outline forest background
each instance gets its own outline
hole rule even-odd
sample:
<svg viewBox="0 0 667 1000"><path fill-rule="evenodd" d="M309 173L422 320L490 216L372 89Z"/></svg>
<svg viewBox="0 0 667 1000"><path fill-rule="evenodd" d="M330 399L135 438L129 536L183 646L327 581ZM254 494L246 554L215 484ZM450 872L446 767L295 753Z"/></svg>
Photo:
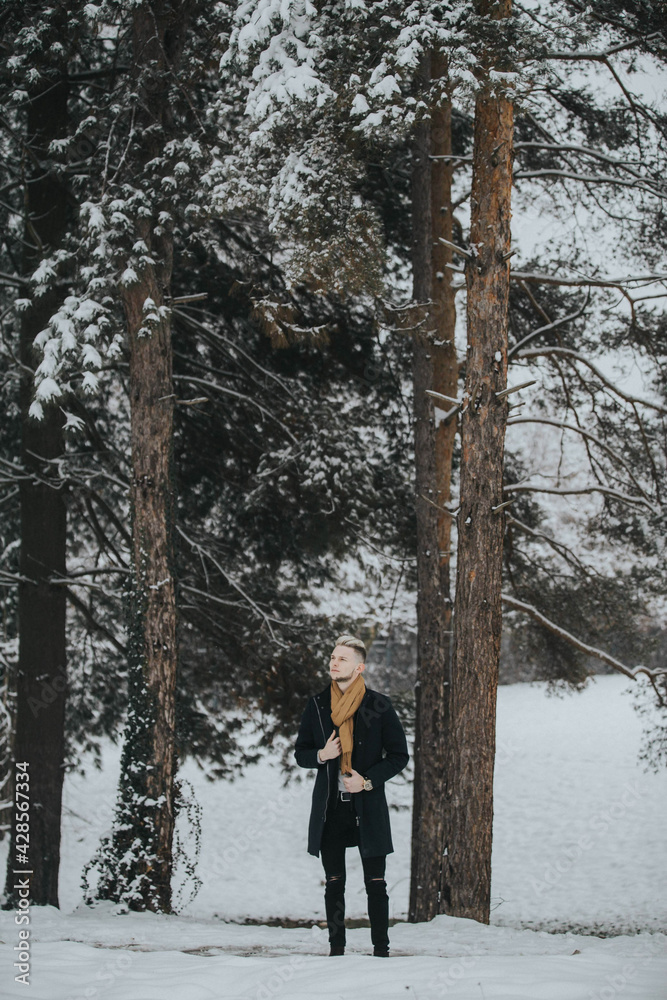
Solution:
<svg viewBox="0 0 667 1000"><path fill-rule="evenodd" d="M178 761L194 757L214 778L227 779L296 728L305 700L320 684L331 641L342 630L362 635L411 732L415 757L410 920L448 913L488 922L496 691L503 633L505 675L580 689L593 669L617 670L637 680L638 702L665 708L665 243L664 3L434 3L110 2L98 4L5 3L2 9L0 321L2 338L1 715L2 788L12 787L15 762L30 762L32 901L57 906L62 777L107 736L124 744L115 825L87 869L88 898L120 900L137 909L170 910L174 820L179 810L198 812L178 785ZM665 766L665 724L646 732L643 755L651 766ZM21 819L8 795L1 817L15 857ZM253 753L238 735L250 718L259 736Z"/></svg>

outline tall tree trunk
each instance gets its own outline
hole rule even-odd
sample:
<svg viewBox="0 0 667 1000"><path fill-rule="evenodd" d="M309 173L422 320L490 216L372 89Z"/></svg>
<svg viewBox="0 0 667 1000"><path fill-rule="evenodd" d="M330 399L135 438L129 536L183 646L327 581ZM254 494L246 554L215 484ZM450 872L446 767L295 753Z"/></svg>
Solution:
<svg viewBox="0 0 667 1000"><path fill-rule="evenodd" d="M173 234L158 214L169 214L170 205L155 194L151 215L136 220L136 238L144 243L153 262L146 264L135 282L123 289L130 355L130 378L133 546L133 590L130 614L130 707L121 767L119 801L110 851L102 855L107 866L96 894L101 898L124 899L132 908L170 912L175 808L176 738L177 616L174 569L174 526L172 324L168 303L173 262ZM168 93L180 64L190 8L188 1L169 4L145 2L135 8L133 18L133 62L139 96L136 119L138 137L132 161L136 177L141 178L149 197L157 182L147 165L157 162L174 131Z"/></svg>
<svg viewBox="0 0 667 1000"><path fill-rule="evenodd" d="M436 132L430 122L421 123L416 130L412 186L413 235L413 296L418 306L415 312L416 327L413 336L414 445L415 449L418 593L417 608L418 630L418 668L415 695L416 700L411 873L409 921L429 920L438 913L444 830L444 798L442 793L446 728L445 684L448 659L447 611L443 589L443 577L440 554L441 544L438 508L440 504L436 444L443 439L435 427L433 403L425 390L433 389L443 347L440 342L452 332L442 333L448 312L442 308L441 283L435 272L436 255L432 251L434 237L440 226L441 170L432 170L431 158L434 136L438 149L443 142L439 119ZM428 58L422 66L424 87L428 86L431 69Z"/></svg>
<svg viewBox="0 0 667 1000"><path fill-rule="evenodd" d="M450 741L447 769L448 824L443 880L444 912L489 923L490 899L496 699L501 630L501 590L504 513L493 509L503 503L503 464L507 401L495 395L507 386L507 323L512 167L513 106L485 77L478 92L475 110L470 242L476 256L467 263L467 349L465 399L461 425L462 449L452 676L450 704ZM476 4L479 13L494 21L509 17L512 0L483 1ZM489 52L486 68L504 69L500 50Z"/></svg>
<svg viewBox="0 0 667 1000"><path fill-rule="evenodd" d="M432 160L431 181L432 224L432 293L435 324L434 365L434 389L453 399L458 398L459 375L455 341L456 315L455 292L452 286L453 272L447 265L453 262L452 248L441 241L454 242L452 195L452 148L451 95L436 102L432 115ZM451 555L453 518L447 513L451 501L454 446L458 422L454 416L446 421L438 418L438 410L447 410L452 407L443 401L436 411L435 453L438 543L440 566L440 584L443 601L442 614L443 642L443 677L437 676L438 688L434 686L433 699L442 698L442 711L437 720L437 763L440 779L429 792L436 800L433 810L438 819L437 835L438 852L431 863L435 869L429 883L432 887L437 865L438 893L430 899L426 919L444 911L441 886L443 855L446 833L446 756L449 737L449 696L451 677L452 626ZM440 52L434 52L431 57L431 78L445 83L447 72L446 61Z"/></svg>
<svg viewBox="0 0 667 1000"><path fill-rule="evenodd" d="M148 297L160 308L168 291L169 269L166 265L159 277L151 267L141 283L124 294L130 349L131 444L133 476L131 494L133 522L134 613L142 672L141 699L147 712L149 731L144 775L145 791L153 814L143 819L152 829L154 859L148 862L149 870L139 871L145 879L143 897L138 907L171 911L172 842L174 825L175 731L175 694L177 667L176 606L173 541L174 508L172 460L173 444L173 399L171 326L170 317L162 318L149 335L140 334L144 323L143 305Z"/></svg>
<svg viewBox="0 0 667 1000"><path fill-rule="evenodd" d="M124 292L130 350L130 388L132 463L133 563L137 603L135 613L140 614L143 680L152 712L146 773L146 791L153 810L155 864L145 880L143 904L152 909L171 911L172 844L174 827L175 731L175 693L178 662L173 530L174 526L173 438L174 399L172 373L171 312L163 307L170 292L173 256L173 236L167 231L155 236L155 218L138 222L138 237L144 241L157 264L147 266L141 280ZM140 154L140 169L161 153L172 123L168 100L169 75L180 58L187 11L184 4L162 5L145 3L135 10L133 30L134 61L140 80L144 138ZM146 304L149 299L158 318L146 333Z"/></svg>
<svg viewBox="0 0 667 1000"><path fill-rule="evenodd" d="M34 393L33 371L35 365L34 340L60 305L58 291L52 290L34 301L21 318L20 355L24 367L19 391L22 419L21 464L34 476L20 483L21 535L19 601L19 651L16 688L16 728L14 738L14 761L28 764L30 790L29 837L30 898L34 904L58 906L58 883L60 856L60 830L65 747L64 724L66 697L66 608L64 587L51 585L50 578L66 574L66 507L53 462L63 455L63 414L57 405L45 406L42 421L29 417L28 412ZM61 244L67 228L67 194L60 181L41 164L47 159L49 142L67 135L67 87L64 79L49 78L30 98L27 115L27 142L30 152L25 204L26 216L24 272L31 275L42 258ZM11 837L6 886L7 898L15 899L17 850L16 809L12 809Z"/></svg>

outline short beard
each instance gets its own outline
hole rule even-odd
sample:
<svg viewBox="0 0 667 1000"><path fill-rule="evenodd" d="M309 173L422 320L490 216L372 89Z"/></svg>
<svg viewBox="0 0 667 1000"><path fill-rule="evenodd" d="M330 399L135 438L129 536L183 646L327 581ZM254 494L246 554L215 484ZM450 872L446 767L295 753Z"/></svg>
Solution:
<svg viewBox="0 0 667 1000"><path fill-rule="evenodd" d="M331 679L337 682L346 682L350 680L354 674L356 667L355 667L347 677L341 677L333 678Z"/></svg>

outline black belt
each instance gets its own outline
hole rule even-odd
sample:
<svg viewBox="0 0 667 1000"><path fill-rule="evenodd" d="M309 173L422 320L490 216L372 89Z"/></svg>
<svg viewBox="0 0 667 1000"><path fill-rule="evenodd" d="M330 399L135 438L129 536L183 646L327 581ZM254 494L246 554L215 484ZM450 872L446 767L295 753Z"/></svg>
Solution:
<svg viewBox="0 0 667 1000"><path fill-rule="evenodd" d="M342 791L338 790L338 797L340 801L350 803L351 801L351 797L352 793L346 791Z"/></svg>

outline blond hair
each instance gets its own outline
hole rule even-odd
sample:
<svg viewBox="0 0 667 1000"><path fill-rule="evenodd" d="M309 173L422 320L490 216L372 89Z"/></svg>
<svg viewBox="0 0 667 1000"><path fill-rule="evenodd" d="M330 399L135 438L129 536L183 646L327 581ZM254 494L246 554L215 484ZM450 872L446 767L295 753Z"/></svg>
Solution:
<svg viewBox="0 0 667 1000"><path fill-rule="evenodd" d="M366 646L362 640L352 635L345 634L338 637L335 642L334 646L344 646L352 648L355 652L359 663L365 662L366 654Z"/></svg>

